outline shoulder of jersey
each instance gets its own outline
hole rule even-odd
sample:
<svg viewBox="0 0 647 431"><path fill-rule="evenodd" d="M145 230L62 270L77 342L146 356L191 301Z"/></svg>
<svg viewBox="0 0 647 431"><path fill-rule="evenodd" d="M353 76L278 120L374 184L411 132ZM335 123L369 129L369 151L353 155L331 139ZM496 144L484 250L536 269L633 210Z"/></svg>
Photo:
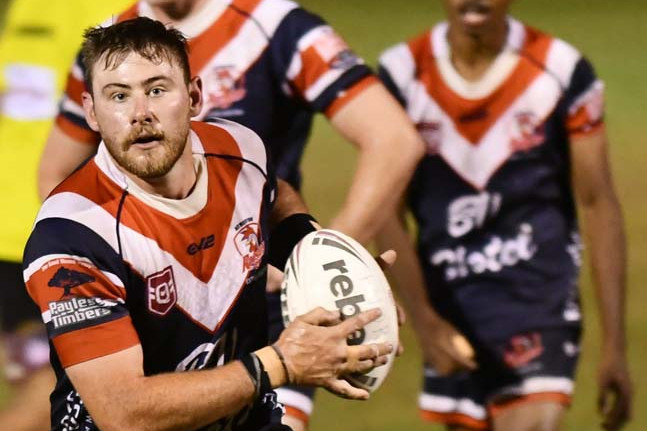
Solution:
<svg viewBox="0 0 647 431"><path fill-rule="evenodd" d="M193 122L192 127L200 139L205 153L210 154L214 154L238 156L258 164L266 173L267 155L265 146L259 135L249 128L233 121L219 118L210 120L207 122Z"/></svg>
<svg viewBox="0 0 647 431"><path fill-rule="evenodd" d="M524 55L541 65L549 73L557 79L562 87L568 87L575 67L582 57L581 53L573 46L564 40L554 37L542 31L529 26L524 26L525 32L525 39L521 54ZM545 51L543 58L537 54ZM541 48L544 46L548 48Z"/></svg>

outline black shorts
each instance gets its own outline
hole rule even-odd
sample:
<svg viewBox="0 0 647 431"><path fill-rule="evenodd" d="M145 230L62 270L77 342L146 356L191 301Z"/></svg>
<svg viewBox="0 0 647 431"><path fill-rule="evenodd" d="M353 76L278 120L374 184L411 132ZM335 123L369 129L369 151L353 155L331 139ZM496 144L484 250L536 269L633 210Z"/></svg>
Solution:
<svg viewBox="0 0 647 431"><path fill-rule="evenodd" d="M465 372L446 377L440 376L430 367L425 367L424 386L419 398L420 415L425 419L450 425L458 425L478 430L489 429L491 418L506 407L527 401L550 400L566 405L570 404L573 388L575 371L579 355L580 327L566 327L532 331L515 335L501 342L493 342L475 349L480 368L472 372Z"/></svg>
<svg viewBox="0 0 647 431"><path fill-rule="evenodd" d="M2 339L7 360L4 366L5 377L10 381L19 381L35 370L41 368L49 363L49 346L47 334L38 308L28 295L24 284L21 263L0 261L0 322L2 330Z"/></svg>
<svg viewBox="0 0 647 431"><path fill-rule="evenodd" d="M275 389L277 396L279 402L285 406L286 414L297 418L306 423L308 422L313 409L313 401L316 388L304 386L294 386L290 385ZM270 343L276 342L284 328L281 311L280 298L280 293L267 293L268 311L269 337Z"/></svg>

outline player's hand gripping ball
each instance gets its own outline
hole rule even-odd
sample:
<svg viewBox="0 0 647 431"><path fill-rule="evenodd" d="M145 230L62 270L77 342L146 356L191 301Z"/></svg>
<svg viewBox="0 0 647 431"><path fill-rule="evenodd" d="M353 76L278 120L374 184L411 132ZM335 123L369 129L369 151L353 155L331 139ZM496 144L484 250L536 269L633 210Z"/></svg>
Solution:
<svg viewBox="0 0 647 431"><path fill-rule="evenodd" d="M353 239L339 232L327 229L323 229L309 234L302 239L294 249L286 264L281 291L281 298L283 317L286 325L299 316L306 313L319 306L329 310L339 310L342 319L350 318L360 312L375 308L381 308L382 316L348 338L348 345L387 342L394 346L398 346L398 320L394 299L386 277L374 258L363 246ZM390 371L395 355L395 348L385 365L377 367L366 373L344 376L352 385L373 392L380 386Z"/></svg>

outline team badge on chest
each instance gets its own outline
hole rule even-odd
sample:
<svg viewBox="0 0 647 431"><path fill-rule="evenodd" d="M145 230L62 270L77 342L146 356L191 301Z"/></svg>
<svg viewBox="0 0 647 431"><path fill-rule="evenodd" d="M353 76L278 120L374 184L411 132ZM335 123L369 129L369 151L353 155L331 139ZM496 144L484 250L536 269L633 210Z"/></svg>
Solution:
<svg viewBox="0 0 647 431"><path fill-rule="evenodd" d="M177 296L176 287L172 267L169 266L162 270L146 277L148 296L148 308L153 313L162 316L166 315L177 302Z"/></svg>
<svg viewBox="0 0 647 431"><path fill-rule="evenodd" d="M243 221L236 226L237 231L234 238L236 249L243 258L243 272L252 270L259 267L265 251L265 246L262 242L262 238L260 234L260 226L250 218Z"/></svg>

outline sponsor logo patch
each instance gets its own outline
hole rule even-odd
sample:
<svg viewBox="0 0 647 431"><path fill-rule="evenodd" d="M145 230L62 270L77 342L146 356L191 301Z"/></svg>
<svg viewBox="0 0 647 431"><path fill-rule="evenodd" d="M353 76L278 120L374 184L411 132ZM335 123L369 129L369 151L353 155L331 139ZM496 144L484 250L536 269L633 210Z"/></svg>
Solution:
<svg viewBox="0 0 647 431"><path fill-rule="evenodd" d="M509 367L518 368L525 365L542 354L544 350L540 333L531 333L529 334L518 335L511 338L504 352L504 360Z"/></svg>
<svg viewBox="0 0 647 431"><path fill-rule="evenodd" d="M146 277L148 293L148 308L153 313L161 316L166 315L171 308L177 303L177 297L176 286L172 267L169 266L162 270Z"/></svg>
<svg viewBox="0 0 647 431"><path fill-rule="evenodd" d="M112 308L119 304L119 300L109 300L91 297L87 298L79 298L75 297L70 299L52 302L49 303L49 310L51 314L51 321L55 329L58 329L89 321L100 319L112 314Z"/></svg>
<svg viewBox="0 0 647 431"><path fill-rule="evenodd" d="M49 280L48 285L50 287L63 288L63 293L62 298L70 296L72 289L81 285L93 282L96 280L94 276L78 271L62 267L56 271L53 277Z"/></svg>

